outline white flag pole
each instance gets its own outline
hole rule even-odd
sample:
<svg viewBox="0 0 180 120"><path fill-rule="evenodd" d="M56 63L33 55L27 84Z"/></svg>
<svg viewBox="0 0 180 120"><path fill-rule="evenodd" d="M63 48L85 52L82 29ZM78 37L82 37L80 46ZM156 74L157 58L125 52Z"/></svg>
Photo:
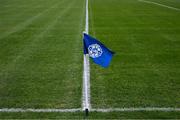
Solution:
<svg viewBox="0 0 180 120"><path fill-rule="evenodd" d="M90 69L89 60L89 56L88 54L84 54L84 64L83 79L83 103L82 107L83 105L83 111L84 109L86 113L86 117L87 116L91 106L90 103ZM86 18L85 25L85 33L88 34L89 32L89 20L88 16L89 18L88 11L88 0L86 0L86 14L85 18L86 16L85 20Z"/></svg>

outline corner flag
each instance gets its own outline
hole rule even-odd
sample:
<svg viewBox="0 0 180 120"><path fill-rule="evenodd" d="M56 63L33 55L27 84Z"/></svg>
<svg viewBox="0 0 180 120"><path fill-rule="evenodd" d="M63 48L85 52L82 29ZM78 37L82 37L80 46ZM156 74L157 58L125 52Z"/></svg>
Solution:
<svg viewBox="0 0 180 120"><path fill-rule="evenodd" d="M107 67L108 67L112 59L114 52L110 50L104 45L99 41L85 33L84 34L83 42L84 44L84 54L90 54L88 55L92 58L93 62L101 66L106 68Z"/></svg>

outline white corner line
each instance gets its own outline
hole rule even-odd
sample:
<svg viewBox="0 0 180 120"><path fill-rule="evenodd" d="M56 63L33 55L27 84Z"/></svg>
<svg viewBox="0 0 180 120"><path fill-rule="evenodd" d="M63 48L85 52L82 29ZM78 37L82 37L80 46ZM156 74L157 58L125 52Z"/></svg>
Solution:
<svg viewBox="0 0 180 120"><path fill-rule="evenodd" d="M143 107L135 108L132 107L128 108L110 108L100 109L102 108L93 109L89 110L92 112L128 112L143 111L155 111L170 112L180 112L180 108L165 107Z"/></svg>
<svg viewBox="0 0 180 120"><path fill-rule="evenodd" d="M144 0L138 0L138 1L147 3L152 4L153 4L164 7L175 10L180 11L180 9L178 8L174 8L176 7L169 6L162 4L150 1Z"/></svg>
<svg viewBox="0 0 180 120"><path fill-rule="evenodd" d="M150 112L154 111L167 112L180 112L180 108L166 107L141 107L133 108L135 107L131 107L129 108L94 108L90 109L90 112L134 112L143 111ZM57 112L61 113L66 112L83 112L83 109L81 108L64 109L57 109L49 108L43 109L27 108L2 108L1 107L0 112L32 112L41 113L46 112L53 113Z"/></svg>
<svg viewBox="0 0 180 120"><path fill-rule="evenodd" d="M89 57L87 53L85 56L84 54L83 60L84 58L83 73L83 93L82 91L83 95L82 102L82 106L83 110L90 110L91 106L90 101L90 72ZM88 0L86 0L86 14L85 18L86 16L85 21L85 33L87 33L88 35L89 31L89 20L88 5Z"/></svg>
<svg viewBox="0 0 180 120"><path fill-rule="evenodd" d="M0 112L53 112L51 113L56 112L81 112L82 110L82 108L68 109L52 109L48 108L46 109L42 109L28 108L2 108L1 107Z"/></svg>

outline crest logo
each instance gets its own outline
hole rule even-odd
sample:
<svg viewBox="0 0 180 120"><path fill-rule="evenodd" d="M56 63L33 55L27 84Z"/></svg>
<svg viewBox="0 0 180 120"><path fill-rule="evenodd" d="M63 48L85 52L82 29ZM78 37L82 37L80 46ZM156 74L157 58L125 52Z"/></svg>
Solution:
<svg viewBox="0 0 180 120"><path fill-rule="evenodd" d="M101 56L103 52L101 47L97 44L91 44L88 48L89 56L93 58L96 58Z"/></svg>

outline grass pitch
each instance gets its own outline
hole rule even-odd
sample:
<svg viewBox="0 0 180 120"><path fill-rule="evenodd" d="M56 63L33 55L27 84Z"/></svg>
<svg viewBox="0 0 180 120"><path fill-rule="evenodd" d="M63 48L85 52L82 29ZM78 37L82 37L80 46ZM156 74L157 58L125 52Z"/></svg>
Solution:
<svg viewBox="0 0 180 120"><path fill-rule="evenodd" d="M85 12L85 0L25 0L0 0L0 108L60 108L81 108L83 55L82 46L82 31L84 30ZM180 11L175 10L168 8L135 0L89 0L89 6L90 34L101 40L104 44L116 52L111 65L108 69L104 69L91 62L91 103L93 108L111 108L134 107L180 107L180 96L179 92L180 86L180 29ZM89 118L130 118L180 118L180 112L155 112L119 112L101 113L91 112ZM0 118L83 118L83 112L77 113L0 113ZM150 1L180 9L180 5L178 0L152 0Z"/></svg>
<svg viewBox="0 0 180 120"><path fill-rule="evenodd" d="M92 106L98 108L117 107L117 108L128 107L180 107L180 95L179 91L180 87L180 48L180 11L178 11L164 7L134 0L90 0L90 26L91 34L99 39L109 47L116 52L115 56L109 69L103 69L93 64L91 66ZM154 1L163 4L169 5L168 3L178 4L179 1L166 0L166 2Z"/></svg>
<svg viewBox="0 0 180 120"><path fill-rule="evenodd" d="M81 107L82 60L82 49L81 39L84 26L84 0L54 0L50 1L46 0L30 0L26 1L18 0L8 1L1 1L0 19L1 23L0 44L0 99L0 107L3 108L17 107L24 108L72 108Z"/></svg>

